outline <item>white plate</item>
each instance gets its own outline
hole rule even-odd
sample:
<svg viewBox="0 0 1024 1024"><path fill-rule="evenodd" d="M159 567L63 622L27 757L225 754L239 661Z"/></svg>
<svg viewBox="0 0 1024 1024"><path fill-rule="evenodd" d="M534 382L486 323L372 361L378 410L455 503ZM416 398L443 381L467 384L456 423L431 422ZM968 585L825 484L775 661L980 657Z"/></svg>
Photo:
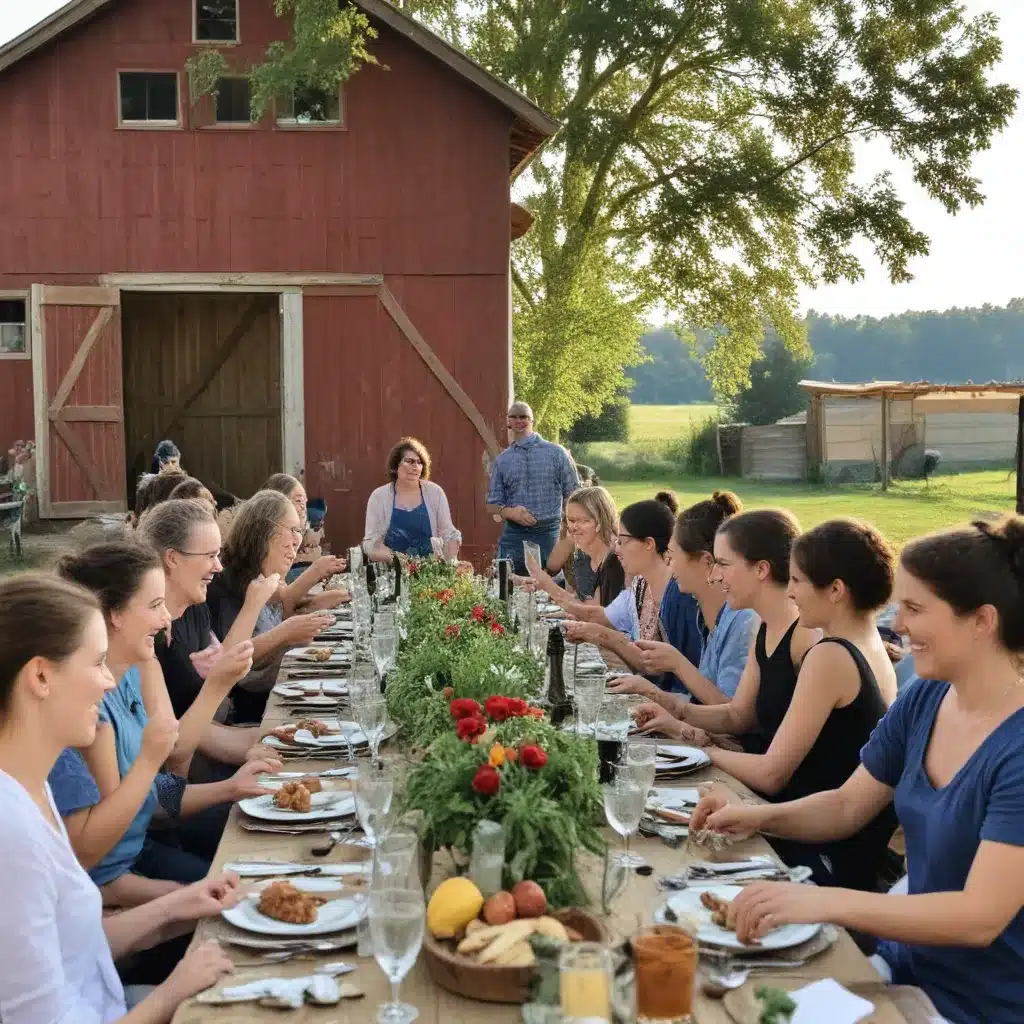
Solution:
<svg viewBox="0 0 1024 1024"><path fill-rule="evenodd" d="M347 681L342 679L326 679L320 680L314 679L293 680L286 683L279 684L274 687L274 692L287 697L307 697L323 695L336 696L345 696L348 692Z"/></svg>
<svg viewBox="0 0 1024 1024"><path fill-rule="evenodd" d="M229 923L241 929L266 935L289 936L304 936L321 935L348 930L356 927L365 914L365 902L348 897L330 901L319 908L316 921L309 924L290 924L267 917L257 910L257 899L243 899L234 907L222 912L222 917ZM323 881L316 879L296 879L294 883L300 888L307 889L306 882ZM333 887L337 888L337 882L332 882Z"/></svg>
<svg viewBox="0 0 1024 1024"><path fill-rule="evenodd" d="M692 810L700 800L700 792L696 789L655 787L650 790L648 801L648 806L666 810L681 811Z"/></svg>
<svg viewBox="0 0 1024 1024"><path fill-rule="evenodd" d="M301 822L320 821L338 817L347 817L355 814L355 798L350 792L322 792L311 795L312 810L304 813L277 808L274 804L274 796L269 794L240 800L239 806L243 813L260 820Z"/></svg>
<svg viewBox="0 0 1024 1024"><path fill-rule="evenodd" d="M677 915L692 920L698 925L697 934L698 942L748 952L781 950L800 945L814 937L821 930L822 924L792 924L780 926L767 933L757 944L745 945L738 940L734 932L720 927L712 923L711 914L700 902L701 894L710 892L721 899L731 901L744 890L740 886L720 885L685 890L669 897L668 904ZM655 913L655 920L659 923L665 923L664 906Z"/></svg>
<svg viewBox="0 0 1024 1024"><path fill-rule="evenodd" d="M661 768L670 765L677 766L702 766L710 763L710 757L703 749L690 746L675 744L664 744L659 742L657 746L657 766Z"/></svg>

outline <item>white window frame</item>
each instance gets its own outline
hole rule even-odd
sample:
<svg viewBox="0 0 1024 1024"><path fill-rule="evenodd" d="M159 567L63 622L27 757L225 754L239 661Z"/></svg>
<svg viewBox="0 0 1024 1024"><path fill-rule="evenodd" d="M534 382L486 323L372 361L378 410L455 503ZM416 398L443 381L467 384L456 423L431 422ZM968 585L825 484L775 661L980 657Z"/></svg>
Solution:
<svg viewBox="0 0 1024 1024"><path fill-rule="evenodd" d="M210 95L211 111L211 122L203 127L207 129L226 130L250 130L256 128L260 122L249 119L245 121L218 121L217 116L217 108L218 94ZM251 80L248 75L230 72L218 77L217 89L219 93L219 83L226 80L241 80L249 82L250 93L251 97Z"/></svg>
<svg viewBox="0 0 1024 1024"><path fill-rule="evenodd" d="M29 289L15 289L11 290L0 290L0 300L22 300L25 304L25 352L6 352L0 351L0 360L31 360L32 346L32 314L31 293Z"/></svg>
<svg viewBox="0 0 1024 1024"><path fill-rule="evenodd" d="M117 68L116 76L117 128L128 130L182 130L184 126L183 116L184 106L181 85L181 74L177 70L165 68ZM122 99L121 80L123 74L174 75L175 82L177 118L173 121L167 120L124 120L122 116Z"/></svg>
<svg viewBox="0 0 1024 1024"><path fill-rule="evenodd" d="M241 23L240 12L241 4L240 0L234 0L235 6L236 35L234 40L207 40L198 38L198 13L199 0L192 0L192 39L193 45L219 47L239 45L241 40Z"/></svg>
<svg viewBox="0 0 1024 1024"><path fill-rule="evenodd" d="M343 86L339 85L338 94L339 116L338 120L307 122L300 121L294 117L282 116L277 109L278 103L275 103L275 123L280 129L305 131L328 130L338 131L346 129L345 92ZM292 101L294 114L294 96Z"/></svg>

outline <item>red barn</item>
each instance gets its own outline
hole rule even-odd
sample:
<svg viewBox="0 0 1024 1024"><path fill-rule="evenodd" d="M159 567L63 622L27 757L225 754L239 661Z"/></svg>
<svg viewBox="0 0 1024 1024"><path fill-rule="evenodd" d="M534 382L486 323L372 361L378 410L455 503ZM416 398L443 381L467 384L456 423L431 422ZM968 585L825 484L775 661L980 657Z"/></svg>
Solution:
<svg viewBox="0 0 1024 1024"><path fill-rule="evenodd" d="M435 457L435 479L446 489L469 554L480 555L496 535L484 509L485 465L498 448L511 389L509 245L511 232L510 179L558 127L544 112L384 0L357 0L380 34L371 47L381 64L356 73L335 96L306 92L282 99L258 124L249 122L246 68L261 60L269 42L287 35L269 0L75 0L0 50L0 121L5 128L0 177L0 444L35 437L40 516L73 518L125 509L137 473L147 467L156 441L169 436L180 445L188 471L231 492L248 495L273 471L304 475L309 493L329 499L328 529L336 548L360 537L366 497L384 478L386 451L404 433L422 437ZM184 62L208 44L220 47L232 66L214 99L192 100Z"/></svg>

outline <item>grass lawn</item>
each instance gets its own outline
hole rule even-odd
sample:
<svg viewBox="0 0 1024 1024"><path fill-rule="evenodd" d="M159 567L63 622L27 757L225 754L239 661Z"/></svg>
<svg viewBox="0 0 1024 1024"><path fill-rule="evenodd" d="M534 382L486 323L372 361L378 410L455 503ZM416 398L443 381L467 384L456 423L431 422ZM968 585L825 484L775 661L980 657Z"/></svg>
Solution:
<svg viewBox="0 0 1024 1024"><path fill-rule="evenodd" d="M630 409L630 435L632 443L672 440L689 433L690 424L695 421L699 423L706 419L715 412L716 406L711 403L684 405L632 405Z"/></svg>
<svg viewBox="0 0 1024 1024"><path fill-rule="evenodd" d="M714 489L729 489L738 494L746 507L783 506L794 512L806 528L835 516L853 516L870 520L894 542L902 542L917 535L965 522L980 513L1013 512L1016 482L1004 469L937 477L926 487L922 481L895 482L887 493L882 492L879 485L847 485L832 487L777 483L773 484L737 479L689 478L620 482L602 478L620 508L632 502L653 496L659 489L675 490L682 508L708 497Z"/></svg>

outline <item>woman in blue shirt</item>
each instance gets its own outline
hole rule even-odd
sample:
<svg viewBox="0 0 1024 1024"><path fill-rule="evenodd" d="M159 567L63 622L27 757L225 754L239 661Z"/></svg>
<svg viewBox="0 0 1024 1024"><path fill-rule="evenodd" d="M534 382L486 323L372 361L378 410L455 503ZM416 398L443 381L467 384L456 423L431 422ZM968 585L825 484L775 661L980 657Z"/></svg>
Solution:
<svg viewBox="0 0 1024 1024"><path fill-rule="evenodd" d="M683 694L667 693L648 679L628 675L610 685L613 692L642 694L675 714L691 699L702 704L720 704L734 697L748 656L751 631L757 616L751 609L733 609L727 603L721 586L709 579L714 563L713 547L716 531L727 518L742 511L741 501L733 493L715 491L711 499L697 503L679 514L668 550L668 564L680 590L693 595L699 605L695 613L696 632L702 641L698 660L691 660L670 635L669 642L642 640L637 645L644 653L641 664L645 674L669 673L680 681L684 689Z"/></svg>
<svg viewBox="0 0 1024 1024"><path fill-rule="evenodd" d="M879 967L896 983L919 985L952 1024L1008 1024L1021 1021L1024 1007L1024 743L1024 682L1020 673L1024 646L1024 518L1012 517L922 538L904 548L896 584L899 612L895 627L908 636L920 679L899 697L864 748L861 765L842 787L789 803L756 807L726 804L720 795L704 798L692 824L741 835L758 829L801 840L830 840L854 834L893 801L906 837L909 883L907 896L764 884L748 887L732 905L731 916L742 941L785 923L828 921L881 938Z"/></svg>

